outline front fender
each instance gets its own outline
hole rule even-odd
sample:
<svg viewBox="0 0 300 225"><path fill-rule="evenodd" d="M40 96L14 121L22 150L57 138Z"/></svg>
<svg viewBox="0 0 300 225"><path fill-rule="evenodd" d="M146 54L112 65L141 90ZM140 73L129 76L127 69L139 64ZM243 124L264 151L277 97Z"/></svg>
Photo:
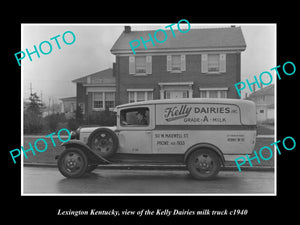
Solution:
<svg viewBox="0 0 300 225"><path fill-rule="evenodd" d="M68 148L78 148L85 152L87 157L89 161L96 161L103 164L111 164L111 162L100 155L95 153L88 145L79 140L71 140L67 142L61 144L61 146L65 146L66 150ZM56 157L59 158L59 157L60 156Z"/></svg>

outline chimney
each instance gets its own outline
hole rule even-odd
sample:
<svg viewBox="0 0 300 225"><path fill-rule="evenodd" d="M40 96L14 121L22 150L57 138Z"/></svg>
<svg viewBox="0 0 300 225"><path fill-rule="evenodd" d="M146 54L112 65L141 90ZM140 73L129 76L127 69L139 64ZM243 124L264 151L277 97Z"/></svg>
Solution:
<svg viewBox="0 0 300 225"><path fill-rule="evenodd" d="M131 31L131 26L124 26L124 32L126 33L130 33Z"/></svg>

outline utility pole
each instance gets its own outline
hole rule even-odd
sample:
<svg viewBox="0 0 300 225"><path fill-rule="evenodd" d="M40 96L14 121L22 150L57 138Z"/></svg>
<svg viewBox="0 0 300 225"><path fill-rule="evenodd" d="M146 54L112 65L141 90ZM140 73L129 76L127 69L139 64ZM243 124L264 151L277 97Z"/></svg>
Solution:
<svg viewBox="0 0 300 225"><path fill-rule="evenodd" d="M50 103L51 97L49 97L49 102L48 111L48 115L50 115Z"/></svg>
<svg viewBox="0 0 300 225"><path fill-rule="evenodd" d="M41 91L41 104L42 102L42 95L43 97L42 89Z"/></svg>
<svg viewBox="0 0 300 225"><path fill-rule="evenodd" d="M54 100L52 95L52 114L54 114Z"/></svg>
<svg viewBox="0 0 300 225"><path fill-rule="evenodd" d="M30 81L30 95L32 95L32 83Z"/></svg>

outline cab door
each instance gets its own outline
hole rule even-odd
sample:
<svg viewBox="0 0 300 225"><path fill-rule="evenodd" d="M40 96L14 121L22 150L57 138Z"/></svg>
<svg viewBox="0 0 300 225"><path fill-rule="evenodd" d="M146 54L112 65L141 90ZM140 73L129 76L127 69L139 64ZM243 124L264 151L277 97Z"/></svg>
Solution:
<svg viewBox="0 0 300 225"><path fill-rule="evenodd" d="M118 119L117 123L119 132L119 153L140 154L152 154L152 131L154 127L154 105L142 105L144 106L125 108L119 111Z"/></svg>

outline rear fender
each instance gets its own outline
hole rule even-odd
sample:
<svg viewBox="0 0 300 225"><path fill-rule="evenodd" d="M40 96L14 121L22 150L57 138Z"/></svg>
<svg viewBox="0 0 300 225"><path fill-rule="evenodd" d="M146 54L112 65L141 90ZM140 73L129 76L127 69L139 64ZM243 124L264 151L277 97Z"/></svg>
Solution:
<svg viewBox="0 0 300 225"><path fill-rule="evenodd" d="M103 164L111 164L111 162L103 157L103 156L97 154L90 149L90 147L81 141L79 140L71 140L67 142L61 144L61 146L65 146L66 149L71 148L77 148L82 150L86 155L88 159L88 161L93 162L95 162Z"/></svg>
<svg viewBox="0 0 300 225"><path fill-rule="evenodd" d="M217 147L211 144L207 143L198 143L200 144L196 144L190 147L186 152L184 158L184 163L186 163L188 157L193 151L204 148L204 149L208 149L213 151L219 156L221 164L224 165L225 161L224 155L223 154L221 150Z"/></svg>

